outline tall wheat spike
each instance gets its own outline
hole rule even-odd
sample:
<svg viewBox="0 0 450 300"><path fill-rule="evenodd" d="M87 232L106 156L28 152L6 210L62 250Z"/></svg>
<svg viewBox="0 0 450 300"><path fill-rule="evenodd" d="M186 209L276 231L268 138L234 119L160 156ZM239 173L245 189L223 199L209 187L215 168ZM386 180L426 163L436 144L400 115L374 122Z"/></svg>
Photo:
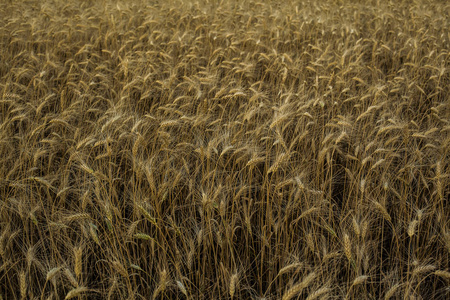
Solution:
<svg viewBox="0 0 450 300"><path fill-rule="evenodd" d="M81 278L80 277L82 273L82 262L83 248L81 247L76 247L78 248L74 248L75 264L75 274L77 278Z"/></svg>
<svg viewBox="0 0 450 300"><path fill-rule="evenodd" d="M344 252L348 260L351 260L352 258L352 248L350 239L348 235L349 234L344 234Z"/></svg>
<svg viewBox="0 0 450 300"><path fill-rule="evenodd" d="M21 299L26 299L27 295L27 282L26 273L22 271L19 275L19 281L20 291L20 295Z"/></svg>
<svg viewBox="0 0 450 300"><path fill-rule="evenodd" d="M230 280L229 293L231 299L233 299L234 295L235 295L237 282L238 278L238 274L236 273L235 273L231 276Z"/></svg>

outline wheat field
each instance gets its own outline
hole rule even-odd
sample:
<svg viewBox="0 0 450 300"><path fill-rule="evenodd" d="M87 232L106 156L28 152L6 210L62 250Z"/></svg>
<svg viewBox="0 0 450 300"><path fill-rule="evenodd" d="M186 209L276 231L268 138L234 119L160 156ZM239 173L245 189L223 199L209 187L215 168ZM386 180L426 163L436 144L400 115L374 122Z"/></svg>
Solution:
<svg viewBox="0 0 450 300"><path fill-rule="evenodd" d="M447 1L253 0L124 1L20 0L0 2L0 299L285 299L450 299L450 5Z"/></svg>

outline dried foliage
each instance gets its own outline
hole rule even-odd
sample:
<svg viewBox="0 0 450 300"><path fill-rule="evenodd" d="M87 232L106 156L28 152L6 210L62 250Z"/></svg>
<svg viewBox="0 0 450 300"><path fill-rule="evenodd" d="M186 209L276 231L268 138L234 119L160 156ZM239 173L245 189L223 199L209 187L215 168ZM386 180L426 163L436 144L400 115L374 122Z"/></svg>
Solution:
<svg viewBox="0 0 450 300"><path fill-rule="evenodd" d="M0 299L448 299L450 295L450 54L450 5L445 1L337 1L138 0L122 1L0 1Z"/></svg>

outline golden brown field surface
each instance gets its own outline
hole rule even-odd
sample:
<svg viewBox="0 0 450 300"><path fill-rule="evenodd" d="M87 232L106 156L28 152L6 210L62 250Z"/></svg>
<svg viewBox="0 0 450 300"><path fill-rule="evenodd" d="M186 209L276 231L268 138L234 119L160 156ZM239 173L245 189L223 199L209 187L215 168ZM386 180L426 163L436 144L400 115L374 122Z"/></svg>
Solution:
<svg viewBox="0 0 450 300"><path fill-rule="evenodd" d="M355 1L172 0L32 1L0 1L0 299L283 299L450 299L450 4L446 1Z"/></svg>

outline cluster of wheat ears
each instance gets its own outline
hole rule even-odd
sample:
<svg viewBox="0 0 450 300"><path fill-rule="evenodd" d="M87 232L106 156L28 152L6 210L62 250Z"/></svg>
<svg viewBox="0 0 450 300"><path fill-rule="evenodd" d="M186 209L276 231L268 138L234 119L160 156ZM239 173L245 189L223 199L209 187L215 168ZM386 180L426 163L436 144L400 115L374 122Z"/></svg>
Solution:
<svg viewBox="0 0 450 300"><path fill-rule="evenodd" d="M0 2L0 299L448 299L450 295L450 4L445 1L261 1L214 0L168 1L133 0L123 1L30 0Z"/></svg>

